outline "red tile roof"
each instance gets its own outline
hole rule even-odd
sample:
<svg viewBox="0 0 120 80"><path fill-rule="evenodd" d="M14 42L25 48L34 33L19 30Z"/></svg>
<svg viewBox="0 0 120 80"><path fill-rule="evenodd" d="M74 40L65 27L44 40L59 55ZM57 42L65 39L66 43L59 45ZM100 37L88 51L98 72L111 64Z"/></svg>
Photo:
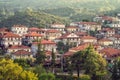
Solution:
<svg viewBox="0 0 120 80"><path fill-rule="evenodd" d="M33 42L33 44L40 44L38 43L45 44L57 44L55 42L48 40L43 40L40 42Z"/></svg>
<svg viewBox="0 0 120 80"><path fill-rule="evenodd" d="M78 51L80 51L85 49L90 45L88 44L82 44L82 45L75 47L69 49L72 50L73 50L77 52Z"/></svg>
<svg viewBox="0 0 120 80"><path fill-rule="evenodd" d="M17 34L15 34L11 32L7 32L6 34L1 37L8 38L22 38Z"/></svg>
<svg viewBox="0 0 120 80"><path fill-rule="evenodd" d="M60 31L52 29L45 31L48 33L60 33Z"/></svg>
<svg viewBox="0 0 120 80"><path fill-rule="evenodd" d="M25 55L30 55L32 53L24 50L19 50L15 52L14 51L13 55L18 55L16 56Z"/></svg>
<svg viewBox="0 0 120 80"><path fill-rule="evenodd" d="M9 49L30 49L30 47L22 45L15 45L8 48Z"/></svg>
<svg viewBox="0 0 120 80"><path fill-rule="evenodd" d="M42 35L35 32L33 32L31 33L26 34L23 36L32 37L42 37Z"/></svg>
<svg viewBox="0 0 120 80"><path fill-rule="evenodd" d="M100 53L104 55L107 55L107 57L114 57L119 55L120 57L120 50L112 48L105 48L101 50Z"/></svg>
<svg viewBox="0 0 120 80"><path fill-rule="evenodd" d="M35 32L40 30L40 29L36 27L31 27L33 28L29 28L28 31L30 31L34 32L35 30Z"/></svg>
<svg viewBox="0 0 120 80"><path fill-rule="evenodd" d="M13 25L13 27L21 27L26 28L26 26L24 25Z"/></svg>
<svg viewBox="0 0 120 80"><path fill-rule="evenodd" d="M97 38L92 36L86 35L88 36L84 36L80 39L97 39Z"/></svg>
<svg viewBox="0 0 120 80"><path fill-rule="evenodd" d="M69 51L67 52L62 56L67 57L71 56L75 53L73 52L71 52Z"/></svg>

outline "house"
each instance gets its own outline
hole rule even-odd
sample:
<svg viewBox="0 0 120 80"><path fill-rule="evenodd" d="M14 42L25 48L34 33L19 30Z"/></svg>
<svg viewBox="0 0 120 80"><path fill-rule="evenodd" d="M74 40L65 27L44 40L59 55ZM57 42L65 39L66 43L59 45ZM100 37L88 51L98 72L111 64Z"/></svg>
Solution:
<svg viewBox="0 0 120 80"><path fill-rule="evenodd" d="M36 32L32 32L27 34L26 35L25 33L24 38L31 42L37 40L39 40L43 38L43 35L40 34Z"/></svg>
<svg viewBox="0 0 120 80"><path fill-rule="evenodd" d="M57 49L56 43L50 40L42 40L38 42L33 42L31 48L33 53L37 53L39 43L40 45L41 43L41 50L52 51L53 48L54 52L56 52L56 47Z"/></svg>
<svg viewBox="0 0 120 80"><path fill-rule="evenodd" d="M81 31L85 32L88 31L92 31L101 30L101 24L99 24L95 22L77 22L78 25Z"/></svg>
<svg viewBox="0 0 120 80"><path fill-rule="evenodd" d="M28 27L27 27L23 25L14 25L11 29L11 30L14 34L18 34L20 36L24 36L22 35L27 34L28 30Z"/></svg>
<svg viewBox="0 0 120 80"><path fill-rule="evenodd" d="M80 46L70 48L68 52L64 53L64 57L68 57L73 55L75 53L79 51L83 51L84 50L88 47L90 46L88 45L93 45L94 49L98 51L99 50L101 50L101 46L94 44L89 43L86 43L82 44L78 45Z"/></svg>
<svg viewBox="0 0 120 80"><path fill-rule="evenodd" d="M119 49L111 48L105 48L100 51L100 52L103 56L105 58L108 60L115 58L119 56L120 56L120 50Z"/></svg>
<svg viewBox="0 0 120 80"><path fill-rule="evenodd" d="M14 46L9 46L7 49L7 53L10 53L11 54L19 50L24 50L30 52L31 52L31 48L27 46L21 45L12 45Z"/></svg>
<svg viewBox="0 0 120 80"><path fill-rule="evenodd" d="M19 50L15 52L14 51L11 55L13 60L14 59L32 59L33 57L32 53L28 51L24 50Z"/></svg>
<svg viewBox="0 0 120 80"><path fill-rule="evenodd" d="M109 37L115 35L115 30L110 28L103 28L103 29L98 31L98 34L103 36L104 37Z"/></svg>
<svg viewBox="0 0 120 80"><path fill-rule="evenodd" d="M1 36L1 45L5 45L3 46L7 47L11 45L21 45L22 41L22 37L16 34L9 32L5 33L5 34Z"/></svg>
<svg viewBox="0 0 120 80"><path fill-rule="evenodd" d="M75 32L79 31L79 27L75 26L68 26L64 29L68 32Z"/></svg>
<svg viewBox="0 0 120 80"><path fill-rule="evenodd" d="M50 40L53 40L61 36L61 32L57 30L51 29L50 29L46 31L46 38Z"/></svg>
<svg viewBox="0 0 120 80"><path fill-rule="evenodd" d="M86 35L88 36L85 36L81 37L81 43L87 43L85 42L90 43L95 43L93 44L97 43L97 38L92 36Z"/></svg>
<svg viewBox="0 0 120 80"><path fill-rule="evenodd" d="M40 29L36 27L32 27L28 29L28 33L30 33L34 32L39 33Z"/></svg>
<svg viewBox="0 0 120 80"><path fill-rule="evenodd" d="M63 24L57 23L53 23L55 24L51 24L50 27L52 29L58 30L59 31L64 32L65 28L65 25Z"/></svg>
<svg viewBox="0 0 120 80"><path fill-rule="evenodd" d="M108 22L106 23L111 23L113 20L113 18L109 16L95 16L97 17L93 18L93 21L101 23Z"/></svg>
<svg viewBox="0 0 120 80"><path fill-rule="evenodd" d="M80 38L77 34L73 33L65 33L67 34L63 34L61 37L57 38L65 44L74 45L75 46L79 45L81 41L80 42Z"/></svg>
<svg viewBox="0 0 120 80"><path fill-rule="evenodd" d="M98 40L98 44L99 44L103 46L109 46L113 45L113 41L109 39L105 38Z"/></svg>

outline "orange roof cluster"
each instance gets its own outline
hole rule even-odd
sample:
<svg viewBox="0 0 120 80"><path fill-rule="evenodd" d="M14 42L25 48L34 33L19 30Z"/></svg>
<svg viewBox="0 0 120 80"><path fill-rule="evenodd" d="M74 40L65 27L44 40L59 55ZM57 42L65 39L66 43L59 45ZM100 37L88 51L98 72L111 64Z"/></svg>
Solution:
<svg viewBox="0 0 120 80"><path fill-rule="evenodd" d="M42 35L37 33L38 32L34 32L26 34L23 36L32 37L42 37Z"/></svg>
<svg viewBox="0 0 120 80"><path fill-rule="evenodd" d="M48 33L60 33L60 31L52 29L45 31Z"/></svg>
<svg viewBox="0 0 120 80"><path fill-rule="evenodd" d="M40 42L33 42L33 44L40 44L38 43L45 44L57 44L55 42L48 40L43 40Z"/></svg>
<svg viewBox="0 0 120 80"><path fill-rule="evenodd" d="M81 46L71 48L70 50L75 50L76 52L79 51L86 49L89 45L90 44L84 44L80 45Z"/></svg>
<svg viewBox="0 0 120 80"><path fill-rule="evenodd" d="M22 45L15 45L8 48L9 49L30 49L30 47Z"/></svg>
<svg viewBox="0 0 120 80"><path fill-rule="evenodd" d="M13 55L21 56L22 55L30 55L32 53L24 50L19 50L15 52L14 51Z"/></svg>
<svg viewBox="0 0 120 80"><path fill-rule="evenodd" d="M83 36L82 39L97 39L97 38L92 36L86 35L88 36Z"/></svg>
<svg viewBox="0 0 120 80"><path fill-rule="evenodd" d="M115 57L120 56L120 50L112 48L105 48L101 50L100 53L104 55L107 55L107 57Z"/></svg>
<svg viewBox="0 0 120 80"><path fill-rule="evenodd" d="M15 34L11 32L8 32L1 37L6 38L22 38L17 34Z"/></svg>

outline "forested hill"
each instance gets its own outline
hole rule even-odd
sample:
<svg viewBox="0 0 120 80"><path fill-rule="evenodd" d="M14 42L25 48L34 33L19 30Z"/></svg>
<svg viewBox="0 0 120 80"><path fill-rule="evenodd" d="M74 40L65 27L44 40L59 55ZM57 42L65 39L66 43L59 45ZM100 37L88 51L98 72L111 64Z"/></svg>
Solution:
<svg viewBox="0 0 120 80"><path fill-rule="evenodd" d="M0 26L9 26L14 24L26 22L26 25L35 26L42 26L46 24L47 23L56 22L54 21L59 22L66 23L66 20L70 19L72 21L77 21L86 20L90 21L96 15L102 14L113 15L120 12L120 0L0 0ZM32 15L30 15L24 16L27 15L22 13L16 14L18 12L23 12L27 9L31 9L38 13L32 13ZM32 18L34 21L35 22L31 21ZM64 19L60 17L65 17ZM54 14L54 18L53 16ZM32 24L30 23L32 22ZM41 12L43 13L40 13ZM68 19L65 19L66 18ZM36 22L37 21L39 22Z"/></svg>
<svg viewBox="0 0 120 80"><path fill-rule="evenodd" d="M119 2L120 4L120 0L0 0L0 6L1 8L4 7L12 9L14 8L15 9L23 9L27 7L31 7L35 9L48 9L59 8L66 7L79 8L83 8L98 9L105 9L103 8L110 10L108 9L112 9L120 7Z"/></svg>

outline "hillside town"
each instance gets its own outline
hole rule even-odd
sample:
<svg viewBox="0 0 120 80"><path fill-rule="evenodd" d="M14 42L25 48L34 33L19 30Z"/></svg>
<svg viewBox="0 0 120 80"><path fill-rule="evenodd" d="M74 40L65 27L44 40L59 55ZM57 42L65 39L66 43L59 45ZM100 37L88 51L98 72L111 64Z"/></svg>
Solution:
<svg viewBox="0 0 120 80"><path fill-rule="evenodd" d="M109 16L96 16L94 17L92 22L86 21L72 22L68 25L67 26L64 24L60 23L56 23L50 24L43 28L40 28L31 26L27 26L20 24L16 24L12 26L9 28L4 27L0 28L0 57L6 57L6 56L13 60L26 60L30 61L29 64L31 67L36 65L37 63L36 61L37 59L40 64L42 60L40 57L44 57L43 55L38 55L41 53L45 54L45 61L44 59L43 65L46 69L51 70L50 67L54 64L54 67L52 67L52 71L50 72L60 75L60 73L64 76L63 73L69 74L69 70L71 70L72 69L68 69L69 64L73 64L67 60L72 57L73 58L73 60L73 62L77 60L78 61L74 63L79 66L80 62L82 62L76 59L78 58L74 58L74 54L76 54L80 51L84 51L85 50L90 46L92 46L97 53L103 58L107 61L108 65L114 65L114 59L120 56L120 17L119 15L115 17ZM62 69L63 72L62 73L58 71L57 73L57 69ZM111 70L111 66L109 66L107 68L109 72ZM77 71L81 70L79 68L79 67L76 67ZM73 72L73 75L76 75L75 69ZM79 74L83 74L82 72L78 72L78 76L79 78ZM54 57L55 61L54 63L54 60L53 59ZM84 58L87 59L87 58L88 57ZM104 63L103 61L102 65Z"/></svg>
<svg viewBox="0 0 120 80"><path fill-rule="evenodd" d="M61 64L61 57L67 57L71 56L76 52L84 49L90 45L93 45L95 49L96 50L106 59L111 61L114 58L118 56L120 56L120 21L119 16L115 17L107 16L97 16L93 18L93 21L95 22L81 22L83 21L77 22L73 22L68 26L64 25L66 24L56 23L50 24L50 25L44 28L40 28L28 26L25 26L21 24L16 24L9 29L3 26L3 28L0 28L0 47L2 52L4 52L4 55L9 55L13 56L10 58L15 59L19 59L23 58L26 59L30 59L28 58L34 59L38 49L38 44L41 44L42 46L42 51L43 49L45 50L46 60L45 58L46 63L51 63L51 57L52 49L55 53L56 57L56 64ZM64 44L64 45L68 45L67 49L65 50L59 47L65 47L59 45L60 42Z"/></svg>

